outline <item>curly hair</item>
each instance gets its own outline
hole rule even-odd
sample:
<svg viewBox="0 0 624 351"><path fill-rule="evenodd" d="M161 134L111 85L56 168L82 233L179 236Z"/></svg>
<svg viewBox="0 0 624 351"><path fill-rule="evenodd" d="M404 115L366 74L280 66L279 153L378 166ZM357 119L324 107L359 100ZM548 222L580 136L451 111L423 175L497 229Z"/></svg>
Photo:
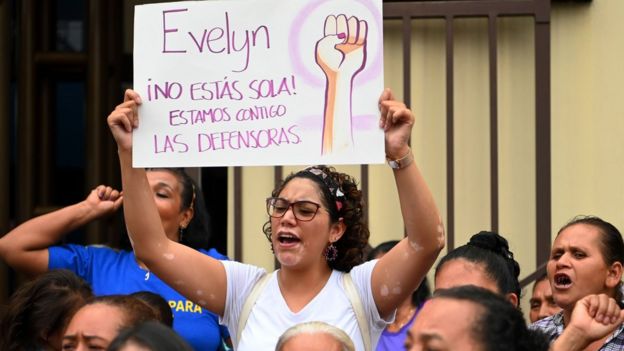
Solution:
<svg viewBox="0 0 624 351"><path fill-rule="evenodd" d="M67 269L59 269L47 272L33 280L24 284L12 295L5 313L0 323L0 350L20 350L35 349L45 344L47 339L65 328L74 312L86 303L94 295L89 284Z"/></svg>
<svg viewBox="0 0 624 351"><path fill-rule="evenodd" d="M365 262L365 251L367 247L369 235L369 230L364 218L362 193L353 177L335 170L335 168L329 166L319 165L288 175L280 185L272 191L272 196L277 197L288 183L295 178L303 178L308 179L316 183L321 192L321 203L328 211L332 223L337 223L341 218L346 227L345 232L339 240L333 243L338 252L336 259L328 262L329 267L343 272L348 272L355 266ZM263 231L270 243L272 237L270 218L263 226ZM328 182L339 186L340 200L335 196L336 189L329 190ZM322 177L310 171L312 169L318 170L331 179L324 181Z"/></svg>

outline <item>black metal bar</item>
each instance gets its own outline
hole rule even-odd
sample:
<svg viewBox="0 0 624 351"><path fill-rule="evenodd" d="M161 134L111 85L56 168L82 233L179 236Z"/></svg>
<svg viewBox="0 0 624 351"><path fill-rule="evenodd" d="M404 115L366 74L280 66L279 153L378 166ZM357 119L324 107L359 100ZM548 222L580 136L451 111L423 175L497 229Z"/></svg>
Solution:
<svg viewBox="0 0 624 351"><path fill-rule="evenodd" d="M447 156L447 227L446 231L447 235L447 249L451 251L454 247L454 100L454 74L453 27L454 18L450 15L446 17L446 128L447 148L446 152Z"/></svg>
<svg viewBox="0 0 624 351"><path fill-rule="evenodd" d="M275 188L280 185L283 179L283 167L281 166L278 166L274 167L274 188ZM279 269L281 265L280 264L276 256L274 256L274 269Z"/></svg>
<svg viewBox="0 0 624 351"><path fill-rule="evenodd" d="M33 0L24 0L16 4L19 8L20 31L17 40L19 51L18 74L17 78L18 90L18 113L20 117L17 122L17 157L20 161L17 166L16 179L17 188L15 193L20 195L16 197L16 221L20 223L32 217L34 205L35 150L36 140L33 134L37 128L35 120L36 110L35 75L35 66L33 58L35 50L35 28L36 8Z"/></svg>
<svg viewBox="0 0 624 351"><path fill-rule="evenodd" d="M361 181L360 185L360 189L362 192L362 200L365 205L363 211L363 217L366 224L370 223L369 213L369 169L368 165L360 165L360 171L361 175L360 177Z"/></svg>
<svg viewBox="0 0 624 351"><path fill-rule="evenodd" d="M402 20L403 30L403 94L403 98L404 102L408 108L411 106L411 31L411 21L410 17L406 16Z"/></svg>
<svg viewBox="0 0 624 351"><path fill-rule="evenodd" d="M550 22L536 22L535 31L535 79L536 119L535 123L536 139L536 252L536 267L548 260L550 252L551 236L551 147L550 85Z"/></svg>
<svg viewBox="0 0 624 351"><path fill-rule="evenodd" d="M87 20L88 26L87 54L86 101L86 134L84 141L86 149L85 156L85 184L81 184L85 190L90 189L93 184L98 184L103 170L103 164L102 160L104 139L110 136L102 129L102 116L106 116L105 101L105 83L108 70L105 52L105 23L107 22L105 14L105 1L99 0L89 0L87 4L88 10ZM87 243L102 243L105 239L103 235L104 229L103 223L90 223L87 227Z"/></svg>
<svg viewBox="0 0 624 351"><path fill-rule="evenodd" d="M0 3L0 114L6 117L0 120L0 167L3 167L5 171L0 174L0 211L0 233L7 233L10 228L10 197L11 193L10 180L14 176L11 167L11 144L10 140L11 130L11 110L10 106L11 96L10 84L11 82L12 60L11 61L12 52L10 20L11 6L10 2L5 1ZM0 268L0 286L6 287L0 290L0 304L6 305L9 295L9 267L3 264Z"/></svg>
<svg viewBox="0 0 624 351"><path fill-rule="evenodd" d="M382 5L385 19L396 19L408 16L415 18L443 18L450 16L455 18L460 17L482 17L489 13L494 12L502 14L506 16L531 16L536 13L538 6L535 0L515 0L511 1L489 0L468 0L464 1L421 1L399 2L387 2Z"/></svg>
<svg viewBox="0 0 624 351"><path fill-rule="evenodd" d="M60 67L67 70L79 71L83 71L87 68L88 62L88 57L86 53L80 52L37 52L34 56L34 63L42 67L47 66L54 67L56 70Z"/></svg>
<svg viewBox="0 0 624 351"><path fill-rule="evenodd" d="M234 244L234 259L237 261L242 262L243 255L242 244L242 196L243 189L242 180L242 167L233 167L234 177Z"/></svg>
<svg viewBox="0 0 624 351"><path fill-rule="evenodd" d="M489 49L489 68L490 112L490 192L491 214L491 226L492 230L498 232L499 224L499 214L498 191L499 187L498 170L498 107L497 84L497 16L493 14L488 15Z"/></svg>

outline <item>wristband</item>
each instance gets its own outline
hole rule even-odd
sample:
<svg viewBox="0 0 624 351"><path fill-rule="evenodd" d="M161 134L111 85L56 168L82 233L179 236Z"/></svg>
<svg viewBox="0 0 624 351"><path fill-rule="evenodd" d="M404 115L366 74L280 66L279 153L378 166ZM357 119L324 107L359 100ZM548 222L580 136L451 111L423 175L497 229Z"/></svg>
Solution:
<svg viewBox="0 0 624 351"><path fill-rule="evenodd" d="M414 158L413 159L413 154L410 148L407 154L399 159L393 160L386 157L387 162L390 167L395 170L403 169L413 162Z"/></svg>

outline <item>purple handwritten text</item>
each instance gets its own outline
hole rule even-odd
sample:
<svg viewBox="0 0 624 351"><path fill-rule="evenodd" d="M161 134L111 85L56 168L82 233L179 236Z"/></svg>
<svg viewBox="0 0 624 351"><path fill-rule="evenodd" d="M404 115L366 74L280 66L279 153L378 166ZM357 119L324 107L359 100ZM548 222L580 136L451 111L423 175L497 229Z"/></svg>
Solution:
<svg viewBox="0 0 624 351"><path fill-rule="evenodd" d="M246 108L242 108L237 111L236 116L236 121L251 121L260 120L284 116L287 110L285 105L279 104L280 105L260 106L254 106Z"/></svg>
<svg viewBox="0 0 624 351"><path fill-rule="evenodd" d="M236 150L244 148L248 148L255 149L259 148L263 149L288 144L299 144L302 138L296 133L297 125L292 125L287 127L240 131L228 131L209 133L197 133L197 142L198 152L214 151L227 149Z"/></svg>
<svg viewBox="0 0 624 351"><path fill-rule="evenodd" d="M181 134L177 134L173 135L153 135L154 145L154 154L165 153L173 153L171 152L185 153L189 151L188 145L184 142Z"/></svg>
<svg viewBox="0 0 624 351"><path fill-rule="evenodd" d="M190 83L190 98L193 100L218 100L222 99L239 100L243 100L243 95L238 87L239 82L238 80L228 81L226 76L222 81L204 82Z"/></svg>
<svg viewBox="0 0 624 351"><path fill-rule="evenodd" d="M163 20L163 45L162 52L165 53L184 53L187 51L185 50L168 50L167 47L167 33L173 33L178 32L178 29L171 29L167 28L166 21L166 17L168 13L181 12L185 12L189 10L187 9L174 9L172 10L167 10L162 12Z"/></svg>
<svg viewBox="0 0 624 351"><path fill-rule="evenodd" d="M167 99L171 99L175 100L181 97L183 91L183 87L181 83L175 82L153 83L152 82L151 78L148 79L147 89L148 101L157 100L161 98Z"/></svg>
<svg viewBox="0 0 624 351"><path fill-rule="evenodd" d="M248 87L251 91L249 98L253 99L257 99L269 97L276 97L284 94L291 95L296 95L295 86L295 80L294 75L290 77L284 77L278 80L268 79L254 79L249 82Z"/></svg>
<svg viewBox="0 0 624 351"><path fill-rule="evenodd" d="M227 107L223 108L214 108L198 110L175 110L169 111L169 125L174 126L185 125L189 124L191 125L209 123L227 122L231 120L231 117L228 111Z"/></svg>
<svg viewBox="0 0 624 351"><path fill-rule="evenodd" d="M237 68L232 69L233 72L244 72L249 66L252 54L252 49L261 48L270 49L270 35L268 26L264 25L260 25L253 29L243 29L230 21L230 16L228 12L224 12L224 19L222 24L218 24L198 31L186 31L188 37L191 41L190 46L179 44L186 49L172 49L167 46L167 37L169 36L174 42L173 46L182 39L174 34L183 29L167 25L167 20L168 16L173 16L174 11L178 16L189 15L189 8L179 9L166 10L162 12L163 18L163 43L162 54L183 53L187 53L192 47L199 53L235 55L241 57ZM187 23L183 18L178 23Z"/></svg>

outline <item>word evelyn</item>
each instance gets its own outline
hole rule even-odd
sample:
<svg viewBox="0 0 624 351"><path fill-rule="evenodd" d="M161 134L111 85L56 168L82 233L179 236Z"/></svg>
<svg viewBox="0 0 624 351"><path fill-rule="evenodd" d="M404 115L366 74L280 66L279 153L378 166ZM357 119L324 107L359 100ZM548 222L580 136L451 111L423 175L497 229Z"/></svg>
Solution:
<svg viewBox="0 0 624 351"><path fill-rule="evenodd" d="M162 29L163 37L162 54L188 53L187 47L191 47L199 53L205 53L235 55L242 56L241 63L242 68L231 70L234 72L244 72L249 66L252 48L263 47L270 50L270 36L268 27L263 24L252 30L245 29L243 33L238 27L232 28L228 12L224 13L224 21L223 25L218 25L211 28L206 28L198 32L187 31L187 36L180 36L178 33L180 29L170 24L173 20L172 17L177 16L175 23L184 23L188 22L178 17L188 13L188 8L182 8L162 11ZM182 40L190 41L190 45L179 44Z"/></svg>

